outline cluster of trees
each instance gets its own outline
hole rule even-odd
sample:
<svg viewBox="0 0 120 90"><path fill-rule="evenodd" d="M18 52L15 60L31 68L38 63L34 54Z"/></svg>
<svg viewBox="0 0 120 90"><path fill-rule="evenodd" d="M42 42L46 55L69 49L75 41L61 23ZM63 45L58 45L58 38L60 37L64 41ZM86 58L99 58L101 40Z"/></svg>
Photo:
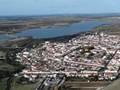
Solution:
<svg viewBox="0 0 120 90"><path fill-rule="evenodd" d="M0 63L0 82L4 79L6 78L7 79L6 82L6 86L5 90L10 90L12 81L13 81L14 75L16 73L18 73L25 67L20 64L21 63L15 62L14 64L7 62L1 60Z"/></svg>

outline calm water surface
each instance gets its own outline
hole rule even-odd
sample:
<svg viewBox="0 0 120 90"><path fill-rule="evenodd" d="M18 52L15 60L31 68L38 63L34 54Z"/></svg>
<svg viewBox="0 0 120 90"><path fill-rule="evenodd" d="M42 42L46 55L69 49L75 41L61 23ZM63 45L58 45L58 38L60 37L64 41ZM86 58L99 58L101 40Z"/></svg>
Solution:
<svg viewBox="0 0 120 90"><path fill-rule="evenodd" d="M57 27L43 28L29 29L15 34L13 35L22 37L25 36L30 36L34 38L41 38L39 39L44 38L50 38L62 36L76 34L80 32L90 31L92 29L100 25L105 24L106 24L105 22L93 21L88 21L86 22L76 23L66 26ZM4 35L0 35L0 40L12 39L8 36Z"/></svg>

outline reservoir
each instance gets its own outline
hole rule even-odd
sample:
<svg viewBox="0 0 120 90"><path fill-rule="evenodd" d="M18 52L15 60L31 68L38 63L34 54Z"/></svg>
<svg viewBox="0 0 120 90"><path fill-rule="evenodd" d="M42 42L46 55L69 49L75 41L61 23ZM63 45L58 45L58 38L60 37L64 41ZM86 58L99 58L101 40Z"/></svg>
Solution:
<svg viewBox="0 0 120 90"><path fill-rule="evenodd" d="M21 37L25 37L29 36L34 38L36 39L51 38L63 36L68 35L78 34L77 33L89 31L96 27L107 23L99 21L87 21L85 22L76 23L65 26L55 26L47 28L37 28L24 30L24 31L13 34L14 35L12 36ZM5 40L9 39L7 40L11 39L11 37L12 35L8 36L4 35L0 35L0 40Z"/></svg>

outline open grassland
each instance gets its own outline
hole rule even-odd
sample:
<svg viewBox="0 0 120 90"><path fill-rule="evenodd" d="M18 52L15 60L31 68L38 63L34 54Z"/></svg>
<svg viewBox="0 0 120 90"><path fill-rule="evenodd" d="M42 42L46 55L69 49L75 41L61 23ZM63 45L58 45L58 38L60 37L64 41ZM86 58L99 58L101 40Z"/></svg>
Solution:
<svg viewBox="0 0 120 90"><path fill-rule="evenodd" d="M116 23L112 24L103 26L105 25L101 26L99 26L94 29L93 31L97 32L95 31L100 32L104 32L115 35L120 35L120 23Z"/></svg>

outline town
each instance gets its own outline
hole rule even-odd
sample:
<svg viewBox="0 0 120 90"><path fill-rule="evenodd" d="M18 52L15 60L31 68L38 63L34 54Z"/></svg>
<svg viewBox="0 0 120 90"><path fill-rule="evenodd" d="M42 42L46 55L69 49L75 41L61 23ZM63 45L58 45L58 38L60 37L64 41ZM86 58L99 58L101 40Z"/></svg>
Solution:
<svg viewBox="0 0 120 90"><path fill-rule="evenodd" d="M97 80L113 80L119 77L120 63L120 42L119 44L120 36L118 35L112 35L104 33L103 32L99 33L95 32L97 33L81 34L71 39L63 41L45 41L41 43L35 47L31 49L26 48L24 49L20 52L16 54L17 59L15 60L17 61L26 66L26 67L20 74L21 76L21 73L24 77L29 79L30 80L35 80L38 76L42 77L46 77L46 75L52 74L52 75L61 73L66 75L68 77L76 77L87 78L89 82L90 81L89 78L90 76L95 77L97 77Z"/></svg>
<svg viewBox="0 0 120 90"><path fill-rule="evenodd" d="M0 90L120 90L120 4L119 6L120 0L84 0L23 0L0 0Z"/></svg>

